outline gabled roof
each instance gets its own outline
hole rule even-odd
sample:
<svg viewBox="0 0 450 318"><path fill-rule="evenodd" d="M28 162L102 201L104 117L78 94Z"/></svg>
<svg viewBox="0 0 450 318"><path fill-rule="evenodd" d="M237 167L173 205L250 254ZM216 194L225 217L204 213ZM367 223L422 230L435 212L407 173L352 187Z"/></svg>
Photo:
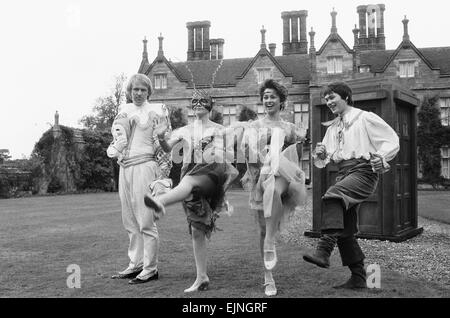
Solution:
<svg viewBox="0 0 450 318"><path fill-rule="evenodd" d="M441 75L448 74L450 74L450 47L434 47L432 48L425 48L419 49L423 54L432 64L434 66L440 69Z"/></svg>
<svg viewBox="0 0 450 318"><path fill-rule="evenodd" d="M164 62L168 65L180 81L188 83L188 87L193 87L193 82L197 86L211 86L214 72L216 72L214 83L214 87L227 86L235 86L247 73L260 55L266 54L281 72L287 77L291 77L294 83L308 81L310 76L309 57L307 54L295 54L284 56L277 56L273 57L268 51L264 52L260 50L254 58L241 58L217 60L198 60L172 63L164 58ZM157 61L157 58L153 63L144 68L142 73L149 74L151 70Z"/></svg>
<svg viewBox="0 0 450 318"><path fill-rule="evenodd" d="M293 76L284 70L284 69L270 53L267 49L263 48L261 48L256 55L247 66L243 72L238 77L238 79L241 79L245 77L245 76L254 64L258 59L259 58L263 56L267 56L269 58L285 77L288 77Z"/></svg>
<svg viewBox="0 0 450 318"><path fill-rule="evenodd" d="M324 50L328 43L332 41L336 41L340 42L343 47L345 48L348 53L353 53L353 51L345 42L339 35L338 33L331 33L324 42L319 50L316 54L318 55L322 54Z"/></svg>
<svg viewBox="0 0 450 318"><path fill-rule="evenodd" d="M432 70L440 70L441 75L450 74L450 47L419 48L416 48L410 41L408 45ZM386 69L395 58L403 47L403 41L397 48L396 50L380 50L362 51L360 55L360 65L371 65L371 71L377 73L383 73Z"/></svg>
<svg viewBox="0 0 450 318"><path fill-rule="evenodd" d="M176 77L180 82L187 82L187 80L175 67L174 69L173 63L169 62L164 56L160 57L156 57L154 61L146 67L143 67L143 69L142 73L148 75L151 70L157 63L162 62L166 64L171 71Z"/></svg>

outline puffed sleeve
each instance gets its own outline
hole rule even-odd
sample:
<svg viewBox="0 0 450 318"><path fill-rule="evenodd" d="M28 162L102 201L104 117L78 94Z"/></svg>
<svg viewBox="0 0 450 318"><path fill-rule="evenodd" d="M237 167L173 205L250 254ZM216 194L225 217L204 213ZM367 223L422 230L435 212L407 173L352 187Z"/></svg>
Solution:
<svg viewBox="0 0 450 318"><path fill-rule="evenodd" d="M365 112L363 119L363 123L365 127L370 140L372 144L376 150L376 154L380 156L383 160L383 166L388 161L393 160L400 148L399 143L399 139L397 134L391 126L387 124L384 120L374 113L370 112Z"/></svg>
<svg viewBox="0 0 450 318"><path fill-rule="evenodd" d="M326 158L322 160L316 155L315 151L313 151L312 156L314 160L314 165L318 168L323 168L330 162L331 156L330 150L334 147L332 138L331 137L331 127L333 126L329 126L322 141L322 143L325 147L327 152L327 154Z"/></svg>

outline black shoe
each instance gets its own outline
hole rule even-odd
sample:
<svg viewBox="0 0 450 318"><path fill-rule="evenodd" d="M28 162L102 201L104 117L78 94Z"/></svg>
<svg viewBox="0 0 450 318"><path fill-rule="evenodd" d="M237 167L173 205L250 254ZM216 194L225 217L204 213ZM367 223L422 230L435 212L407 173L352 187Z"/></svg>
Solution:
<svg viewBox="0 0 450 318"><path fill-rule="evenodd" d="M351 276L349 280L345 283L341 285L335 286L332 288L341 289L363 289L367 288L366 279L366 272L364 268L364 263L362 260L348 266L351 272Z"/></svg>
<svg viewBox="0 0 450 318"><path fill-rule="evenodd" d="M138 270L138 271L126 274L116 274L111 276L111 279L128 279L137 277L142 271L143 270Z"/></svg>
<svg viewBox="0 0 450 318"><path fill-rule="evenodd" d="M316 265L322 268L329 268L330 264L330 260L329 259L334 248L337 240L331 236L325 235L320 238L316 250L313 254L305 254L303 257L304 260L308 262Z"/></svg>
<svg viewBox="0 0 450 318"><path fill-rule="evenodd" d="M137 277L133 279L128 282L130 284L140 284L148 282L153 280L157 280L159 277L159 275L157 271L155 274L145 279L141 279Z"/></svg>

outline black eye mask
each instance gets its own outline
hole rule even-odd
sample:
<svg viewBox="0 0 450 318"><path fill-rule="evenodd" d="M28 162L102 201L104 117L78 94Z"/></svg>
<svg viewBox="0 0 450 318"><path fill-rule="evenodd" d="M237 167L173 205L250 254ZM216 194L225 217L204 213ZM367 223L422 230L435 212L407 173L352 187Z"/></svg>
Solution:
<svg viewBox="0 0 450 318"><path fill-rule="evenodd" d="M193 93L192 99L191 102L191 107L193 108L198 105L202 106L209 111L211 111L212 107L212 99L210 95L204 90L201 90L195 89Z"/></svg>

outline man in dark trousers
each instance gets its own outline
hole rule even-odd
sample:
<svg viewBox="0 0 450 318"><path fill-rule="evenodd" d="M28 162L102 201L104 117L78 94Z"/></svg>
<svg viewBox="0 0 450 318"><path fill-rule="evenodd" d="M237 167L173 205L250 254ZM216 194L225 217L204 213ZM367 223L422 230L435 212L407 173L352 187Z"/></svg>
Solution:
<svg viewBox="0 0 450 318"><path fill-rule="evenodd" d="M313 254L304 254L303 259L320 267L328 268L330 255L337 243L343 266L348 266L351 272L351 278L342 285L334 286L336 288L357 289L366 288L366 272L364 268L364 255L354 235L358 232L357 223L357 211L359 204L368 198L376 190L378 179L378 174L388 171L390 167L387 162L393 159L399 151L399 139L396 133L385 121L375 114L353 107L352 92L349 86L343 82L336 82L328 85L325 89L323 95L329 108L337 117L333 120L323 124L328 127L322 142L317 143L313 156L315 166L321 169L331 162L337 165L339 169L335 184L329 188L322 198L325 209L322 214L321 235L316 250Z"/></svg>

